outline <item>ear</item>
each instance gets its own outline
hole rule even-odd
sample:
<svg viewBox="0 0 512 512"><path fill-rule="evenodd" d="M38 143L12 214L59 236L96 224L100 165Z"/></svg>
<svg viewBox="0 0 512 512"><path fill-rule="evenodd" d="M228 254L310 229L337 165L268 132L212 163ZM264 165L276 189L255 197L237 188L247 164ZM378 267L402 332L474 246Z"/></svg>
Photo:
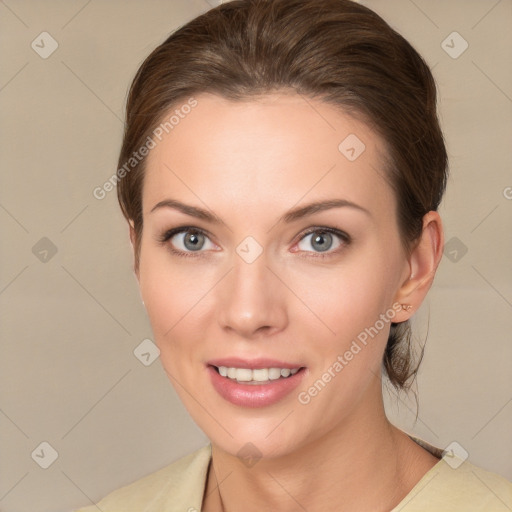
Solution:
<svg viewBox="0 0 512 512"><path fill-rule="evenodd" d="M395 318L394 322L402 322L409 319L420 306L423 301L433 282L435 274L442 257L444 242L444 236L441 218L437 211L430 211L423 218L423 225L421 237L417 242L408 258L409 270L409 275L398 290L395 299L397 303L410 306L398 312Z"/></svg>
<svg viewBox="0 0 512 512"><path fill-rule="evenodd" d="M133 270L134 268L134 273L137 279L138 282L139 280L139 270L137 265L135 264L136 260L136 234L133 220L129 220L129 236L132 249L132 252L134 260L133 259L134 263Z"/></svg>

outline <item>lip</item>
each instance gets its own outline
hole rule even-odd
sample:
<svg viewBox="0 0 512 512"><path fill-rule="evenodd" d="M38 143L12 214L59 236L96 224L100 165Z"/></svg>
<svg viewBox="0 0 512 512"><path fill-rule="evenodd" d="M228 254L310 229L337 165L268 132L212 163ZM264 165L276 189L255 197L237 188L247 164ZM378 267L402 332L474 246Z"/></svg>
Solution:
<svg viewBox="0 0 512 512"><path fill-rule="evenodd" d="M306 373L307 369L299 365L294 366L289 364L266 359L262 360L242 361L238 359L222 359L212 363L207 366L207 370L211 381L214 388L220 396L230 403L241 407L252 408L260 408L272 405L282 400L298 387ZM278 368L301 368L298 372L288 377L269 381L264 384L243 384L236 381L220 375L214 366L223 366L252 369L277 367Z"/></svg>

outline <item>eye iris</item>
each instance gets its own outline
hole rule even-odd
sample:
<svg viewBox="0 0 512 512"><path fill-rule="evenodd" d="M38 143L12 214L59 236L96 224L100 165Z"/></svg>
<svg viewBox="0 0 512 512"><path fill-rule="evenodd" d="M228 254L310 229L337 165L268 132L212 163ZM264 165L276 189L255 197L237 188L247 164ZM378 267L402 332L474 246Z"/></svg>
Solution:
<svg viewBox="0 0 512 512"><path fill-rule="evenodd" d="M202 234L190 232L187 232L184 239L184 244L187 249L195 251L196 250L201 249L204 243L204 237Z"/></svg>
<svg viewBox="0 0 512 512"><path fill-rule="evenodd" d="M332 243L332 235L329 233L321 233L323 234L318 234L312 238L312 246L316 249L322 252L327 250L331 247ZM327 238L327 243L326 241Z"/></svg>

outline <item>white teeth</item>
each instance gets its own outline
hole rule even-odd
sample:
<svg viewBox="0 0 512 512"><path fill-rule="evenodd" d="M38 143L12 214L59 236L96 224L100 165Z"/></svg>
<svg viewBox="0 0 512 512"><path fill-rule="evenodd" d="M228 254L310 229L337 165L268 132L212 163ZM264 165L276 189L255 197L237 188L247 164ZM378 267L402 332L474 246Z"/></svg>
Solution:
<svg viewBox="0 0 512 512"><path fill-rule="evenodd" d="M269 370L267 369L254 369L252 372L252 380L258 381L261 382L269 380Z"/></svg>
<svg viewBox="0 0 512 512"><path fill-rule="evenodd" d="M269 379L271 380L275 380L281 377L281 370L278 368L270 368L268 372Z"/></svg>
<svg viewBox="0 0 512 512"><path fill-rule="evenodd" d="M289 369L287 368L266 368L250 370L250 369L219 366L218 369L220 375L240 382L267 382L270 380L276 380L280 378L286 378L297 373L300 368Z"/></svg>
<svg viewBox="0 0 512 512"><path fill-rule="evenodd" d="M236 380L244 382L249 382L253 380L252 375L252 370L248 369L236 369L235 372L236 370L235 376Z"/></svg>

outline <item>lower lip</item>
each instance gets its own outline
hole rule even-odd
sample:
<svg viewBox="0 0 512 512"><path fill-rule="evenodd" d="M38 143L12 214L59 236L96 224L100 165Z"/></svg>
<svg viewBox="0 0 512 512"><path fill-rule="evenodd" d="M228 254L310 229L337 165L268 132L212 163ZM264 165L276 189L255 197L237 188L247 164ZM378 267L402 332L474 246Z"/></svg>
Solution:
<svg viewBox="0 0 512 512"><path fill-rule="evenodd" d="M286 378L281 378L274 380L270 380L263 384L243 384L231 379L221 376L213 366L207 367L213 385L216 390L224 399L233 404L238 406L255 408L268 406L278 402L291 393L300 384L305 372L305 368L301 368L298 372Z"/></svg>

